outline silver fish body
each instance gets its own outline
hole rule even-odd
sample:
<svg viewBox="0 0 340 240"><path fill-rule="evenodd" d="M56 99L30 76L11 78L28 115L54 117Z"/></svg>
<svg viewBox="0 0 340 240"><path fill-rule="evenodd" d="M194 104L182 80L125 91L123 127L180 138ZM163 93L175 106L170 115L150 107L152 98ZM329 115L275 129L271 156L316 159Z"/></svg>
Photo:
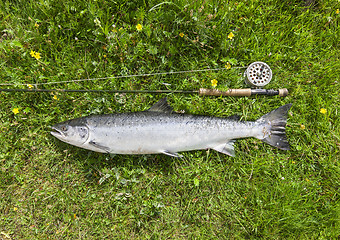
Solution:
<svg viewBox="0 0 340 240"><path fill-rule="evenodd" d="M104 115L95 115L74 119L54 125L52 135L65 142L79 147L98 152L120 154L150 154L161 153L176 157L180 156L178 152L202 149L212 149L231 156L235 156L233 143L239 138L255 137L283 150L288 150L289 148L285 133L285 127L287 119L287 112L291 106L291 103L281 107L253 122L249 121L240 121L234 117L226 118L172 113L171 107L167 104L166 99L162 99L147 111L139 112L110 114Z"/></svg>

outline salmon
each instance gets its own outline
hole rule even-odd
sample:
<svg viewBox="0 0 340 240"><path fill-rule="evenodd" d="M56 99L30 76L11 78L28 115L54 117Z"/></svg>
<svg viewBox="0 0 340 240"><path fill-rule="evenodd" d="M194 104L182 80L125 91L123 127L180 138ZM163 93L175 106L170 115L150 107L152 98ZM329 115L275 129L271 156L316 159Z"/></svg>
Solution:
<svg viewBox="0 0 340 240"><path fill-rule="evenodd" d="M235 156L234 144L236 139L252 137L259 139L273 146L282 150L289 150L290 148L286 135L285 129L287 121L287 113L293 104L287 104L276 109L264 115L255 121L240 121L240 117L231 116L226 118L207 116L175 113L168 103L166 98L163 98L146 111L87 116L70 120L56 124L52 128L52 135L62 141L75 146L97 152L115 154L165 154L174 157L182 157L178 152L206 149L213 149L221 153L231 156Z"/></svg>

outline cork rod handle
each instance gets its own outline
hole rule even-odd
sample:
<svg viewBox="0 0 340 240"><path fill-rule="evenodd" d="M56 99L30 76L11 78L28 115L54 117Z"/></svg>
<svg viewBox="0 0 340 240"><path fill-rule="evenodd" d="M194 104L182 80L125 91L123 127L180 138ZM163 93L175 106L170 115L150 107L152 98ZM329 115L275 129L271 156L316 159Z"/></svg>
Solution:
<svg viewBox="0 0 340 240"><path fill-rule="evenodd" d="M243 96L260 95L264 95L271 96L278 95L282 97L284 97L288 95L288 91L286 88L282 89L275 90L271 89L267 90L268 89L252 89L248 88L244 89L228 89L227 91L223 91L215 89L210 89L200 88L198 92L200 96Z"/></svg>

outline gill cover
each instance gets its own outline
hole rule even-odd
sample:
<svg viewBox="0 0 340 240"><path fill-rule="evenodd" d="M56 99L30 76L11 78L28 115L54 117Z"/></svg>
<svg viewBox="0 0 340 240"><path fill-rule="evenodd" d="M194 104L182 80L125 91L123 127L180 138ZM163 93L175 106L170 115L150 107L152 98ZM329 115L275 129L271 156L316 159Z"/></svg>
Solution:
<svg viewBox="0 0 340 240"><path fill-rule="evenodd" d="M89 136L89 130L87 126L82 124L78 124L73 120L69 120L71 121L66 121L61 123L55 124L52 128L53 131L51 133L52 135L60 140L73 145L78 146L82 146L87 140Z"/></svg>

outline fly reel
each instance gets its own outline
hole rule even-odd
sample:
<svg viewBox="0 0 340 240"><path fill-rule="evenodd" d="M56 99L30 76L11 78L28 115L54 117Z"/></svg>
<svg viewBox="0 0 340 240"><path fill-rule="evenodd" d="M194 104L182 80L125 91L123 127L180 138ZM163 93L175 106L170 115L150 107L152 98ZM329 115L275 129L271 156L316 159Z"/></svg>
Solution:
<svg viewBox="0 0 340 240"><path fill-rule="evenodd" d="M266 63L262 62L253 62L253 63L249 65L244 74L246 84L256 88L260 88L266 85L271 81L272 77L272 71L271 69Z"/></svg>

